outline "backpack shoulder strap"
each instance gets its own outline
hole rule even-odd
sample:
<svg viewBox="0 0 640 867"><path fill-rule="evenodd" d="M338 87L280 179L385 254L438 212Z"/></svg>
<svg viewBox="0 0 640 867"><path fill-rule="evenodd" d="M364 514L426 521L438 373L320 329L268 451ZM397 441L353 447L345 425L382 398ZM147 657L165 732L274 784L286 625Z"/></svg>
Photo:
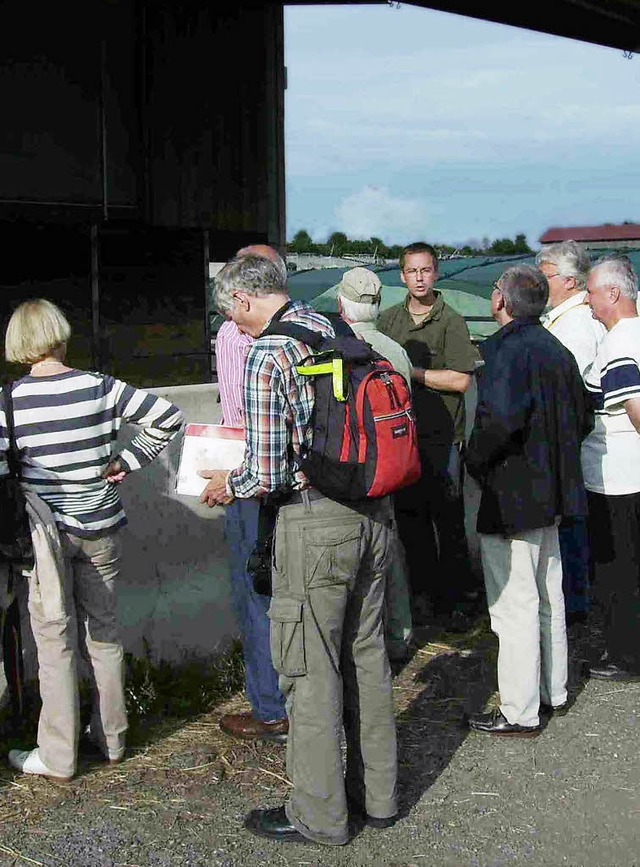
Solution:
<svg viewBox="0 0 640 867"><path fill-rule="evenodd" d="M316 350L320 349L327 337L319 332L318 332L296 323L276 321L272 321L269 326L262 332L260 336L271 335L289 337L300 341Z"/></svg>
<svg viewBox="0 0 640 867"><path fill-rule="evenodd" d="M15 436L12 392L13 382L5 382L2 388L4 400L4 404L8 446L6 457L7 462L11 475L16 478L20 478L20 464Z"/></svg>
<svg viewBox="0 0 640 867"><path fill-rule="evenodd" d="M348 323L345 321L339 313L331 312L323 312L322 314L332 324L336 338L343 337L356 337L355 333Z"/></svg>

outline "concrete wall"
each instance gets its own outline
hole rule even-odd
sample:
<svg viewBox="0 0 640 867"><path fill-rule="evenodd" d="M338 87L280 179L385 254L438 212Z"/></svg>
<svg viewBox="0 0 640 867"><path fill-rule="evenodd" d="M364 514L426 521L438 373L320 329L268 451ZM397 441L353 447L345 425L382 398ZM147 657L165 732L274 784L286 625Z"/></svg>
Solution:
<svg viewBox="0 0 640 867"><path fill-rule="evenodd" d="M351 268L360 265L364 266L380 264L384 261L377 257L366 254L341 257L342 256L333 256L303 253L287 253L286 258L287 266L292 267L298 271L339 267Z"/></svg>
<svg viewBox="0 0 640 867"><path fill-rule="evenodd" d="M632 250L636 250L640 249L640 239L610 239L612 240L594 241L579 241L578 244L588 250L610 250L614 247L616 251Z"/></svg>
<svg viewBox="0 0 640 867"><path fill-rule="evenodd" d="M126 649L137 655L147 652L156 660L178 661L194 656L209 657L226 644L237 631L231 611L226 550L223 535L223 508L200 505L196 498L179 496L174 492L181 437L177 437L150 466L126 479L122 486L122 498L130 524L124 531L123 573L119 597L123 638ZM188 421L210 423L220 421L217 384L149 389L179 406ZM129 439L134 431L124 429L122 439Z"/></svg>

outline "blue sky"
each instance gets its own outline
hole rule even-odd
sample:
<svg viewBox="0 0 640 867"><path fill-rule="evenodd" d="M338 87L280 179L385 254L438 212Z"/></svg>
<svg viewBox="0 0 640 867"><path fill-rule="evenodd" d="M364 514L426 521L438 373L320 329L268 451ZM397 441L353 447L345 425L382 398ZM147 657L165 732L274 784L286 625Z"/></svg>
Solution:
<svg viewBox="0 0 640 867"><path fill-rule="evenodd" d="M287 238L303 227L319 242L336 230L353 237L381 237L386 243L403 243L422 238L443 244L525 234L532 246L549 226L640 221L640 55L626 61L621 51L405 5L285 7L286 62L289 77L286 98Z"/></svg>

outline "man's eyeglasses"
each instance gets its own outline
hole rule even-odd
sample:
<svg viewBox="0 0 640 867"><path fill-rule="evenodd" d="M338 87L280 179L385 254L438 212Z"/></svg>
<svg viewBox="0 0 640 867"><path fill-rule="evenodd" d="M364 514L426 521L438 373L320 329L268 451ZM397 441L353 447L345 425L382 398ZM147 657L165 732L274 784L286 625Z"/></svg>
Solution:
<svg viewBox="0 0 640 867"><path fill-rule="evenodd" d="M434 267L424 267L422 268L412 268L404 269L403 272L406 276L411 277L415 277L422 274L427 275L434 273Z"/></svg>
<svg viewBox="0 0 640 867"><path fill-rule="evenodd" d="M501 291L501 288L499 284L499 281L494 281L492 284L492 289L494 290Z"/></svg>

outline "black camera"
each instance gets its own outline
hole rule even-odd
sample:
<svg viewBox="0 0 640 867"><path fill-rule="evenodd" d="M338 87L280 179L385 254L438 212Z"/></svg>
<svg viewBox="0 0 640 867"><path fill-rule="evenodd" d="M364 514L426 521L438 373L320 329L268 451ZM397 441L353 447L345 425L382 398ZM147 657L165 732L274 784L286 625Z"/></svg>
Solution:
<svg viewBox="0 0 640 867"><path fill-rule="evenodd" d="M252 576L254 591L258 594L271 597L272 593L271 566L272 566L272 545L273 537L271 536L266 540L258 541L255 547L249 556L247 561L246 568L247 572Z"/></svg>

